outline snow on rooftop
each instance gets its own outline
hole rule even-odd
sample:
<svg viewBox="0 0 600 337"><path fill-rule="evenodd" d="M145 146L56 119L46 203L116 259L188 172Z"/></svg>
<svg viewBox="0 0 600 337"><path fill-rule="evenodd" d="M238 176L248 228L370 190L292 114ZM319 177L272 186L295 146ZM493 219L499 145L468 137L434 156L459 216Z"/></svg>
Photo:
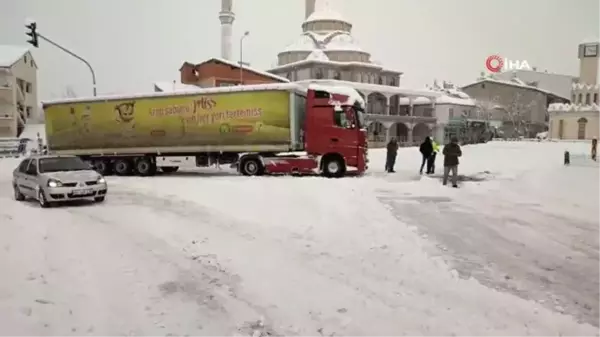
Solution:
<svg viewBox="0 0 600 337"><path fill-rule="evenodd" d="M267 77L283 82L289 82L289 79L264 71L255 68L242 65L242 68L248 71L253 72L259 75ZM232 61L220 58L211 58L211 60L215 60L222 63L229 65L233 67L240 67L240 64Z"/></svg>
<svg viewBox="0 0 600 337"><path fill-rule="evenodd" d="M200 87L193 85L183 84L175 81L173 82L155 82L154 85L156 89L160 92L166 92L187 91L192 91L200 89Z"/></svg>
<svg viewBox="0 0 600 337"><path fill-rule="evenodd" d="M589 36L585 38L580 42L583 44L594 43L598 43L600 42L600 38L596 37L593 37Z"/></svg>
<svg viewBox="0 0 600 337"><path fill-rule="evenodd" d="M319 49L312 51L306 59L307 60L314 60L325 61L329 61L329 59L325 53L321 50L317 50Z"/></svg>
<svg viewBox="0 0 600 337"><path fill-rule="evenodd" d="M594 103L593 103L589 105L577 104L570 104L554 103L549 105L548 110L549 111L559 112L560 111L572 111L589 112L600 111L599 107L600 106Z"/></svg>
<svg viewBox="0 0 600 337"><path fill-rule="evenodd" d="M294 82L299 84L310 83L314 83L327 85L351 87L365 95L365 96L371 93L378 93L386 95L397 95L419 97L419 96L426 97L430 97L434 98L443 95L438 92L425 89L413 89L398 87L366 83L324 79L311 79L309 80Z"/></svg>
<svg viewBox="0 0 600 337"><path fill-rule="evenodd" d="M576 90L599 91L597 90L600 90L600 84L595 84L577 83L573 83L572 88Z"/></svg>
<svg viewBox="0 0 600 337"><path fill-rule="evenodd" d="M11 67L15 63L29 51L28 47L21 46L5 45L0 45L0 67Z"/></svg>
<svg viewBox="0 0 600 337"><path fill-rule="evenodd" d="M562 98L567 100L570 99L566 97L562 97L562 95L556 93L523 83L519 83L519 81L514 81L514 79L508 80L502 80L489 76L487 77L483 77L478 79L477 81L464 86L463 88L469 87L486 82L488 82L500 84L507 85L529 89L544 93L545 94L554 96Z"/></svg>
<svg viewBox="0 0 600 337"><path fill-rule="evenodd" d="M317 0L315 4L315 11L303 22L305 23L321 21L338 21L348 23L350 22L344 18L338 11L334 10L328 0Z"/></svg>
<svg viewBox="0 0 600 337"><path fill-rule="evenodd" d="M342 31L329 31L322 33L309 31L303 33L296 41L284 48L283 52L296 52L311 51L319 49L327 51L329 50L334 51L352 51L364 53L365 52L350 33Z"/></svg>

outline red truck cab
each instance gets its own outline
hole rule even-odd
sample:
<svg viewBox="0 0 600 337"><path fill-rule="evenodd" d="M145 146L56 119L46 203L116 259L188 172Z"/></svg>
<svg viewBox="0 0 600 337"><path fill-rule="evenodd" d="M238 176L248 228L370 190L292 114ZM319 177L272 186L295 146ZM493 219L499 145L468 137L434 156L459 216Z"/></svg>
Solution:
<svg viewBox="0 0 600 337"><path fill-rule="evenodd" d="M367 170L367 135L364 122L364 101L357 91L351 88L330 86L309 85L302 102L297 102L296 109L301 109L301 112L296 111L294 115L300 116L298 120L300 124L300 140L302 144L302 150L307 154L302 156L287 156L263 157L262 163L266 174L321 174L327 177L342 177L348 174L361 175Z"/></svg>

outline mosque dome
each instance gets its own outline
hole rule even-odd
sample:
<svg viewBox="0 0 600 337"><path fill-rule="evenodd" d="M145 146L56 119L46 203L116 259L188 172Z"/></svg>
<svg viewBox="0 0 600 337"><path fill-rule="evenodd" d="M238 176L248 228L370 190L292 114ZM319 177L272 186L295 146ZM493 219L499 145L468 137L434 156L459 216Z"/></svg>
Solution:
<svg viewBox="0 0 600 337"><path fill-rule="evenodd" d="M317 5L314 12L302 23L303 33L291 44L278 54L279 65L305 60L316 50L318 50L331 61L352 62L370 62L370 54L362 49L351 34L352 24L339 13L332 8L327 0L317 0Z"/></svg>

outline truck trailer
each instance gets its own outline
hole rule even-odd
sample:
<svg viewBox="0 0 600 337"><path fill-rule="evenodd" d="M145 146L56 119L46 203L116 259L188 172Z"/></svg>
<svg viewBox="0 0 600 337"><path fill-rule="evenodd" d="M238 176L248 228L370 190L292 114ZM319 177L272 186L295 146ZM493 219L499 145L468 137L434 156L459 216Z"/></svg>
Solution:
<svg viewBox="0 0 600 337"><path fill-rule="evenodd" d="M216 164L232 164L241 174L249 176L268 174L321 174L328 177L342 177L351 171L361 175L367 168L367 137L363 118L365 102L355 89L347 87L308 85L285 83L209 88L180 92L68 99L43 103L48 151L52 154L78 156L91 164L101 174L153 176L159 170L165 173L175 172L181 167L204 167Z"/></svg>

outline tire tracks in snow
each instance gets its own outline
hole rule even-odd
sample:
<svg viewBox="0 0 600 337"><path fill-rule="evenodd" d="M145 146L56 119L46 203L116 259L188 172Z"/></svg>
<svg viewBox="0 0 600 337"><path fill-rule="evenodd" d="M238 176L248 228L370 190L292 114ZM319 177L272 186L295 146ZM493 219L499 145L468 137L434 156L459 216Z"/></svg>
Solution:
<svg viewBox="0 0 600 337"><path fill-rule="evenodd" d="M567 225L573 220L545 212L536 205L519 204L493 196L477 195L477 203L467 202L456 202L450 198L439 199L398 194L389 190L381 190L379 200L390 207L392 213L400 220L416 227L422 236L431 238L429 250L432 255L442 257L465 278L473 277L489 287L511 293L528 300L533 299L555 312L570 314L587 323L598 326L598 245L580 242L594 226L590 224ZM493 209L482 209L480 205L493 205ZM570 230L565 232L565 226L569 226ZM598 235L590 236L587 241Z"/></svg>

